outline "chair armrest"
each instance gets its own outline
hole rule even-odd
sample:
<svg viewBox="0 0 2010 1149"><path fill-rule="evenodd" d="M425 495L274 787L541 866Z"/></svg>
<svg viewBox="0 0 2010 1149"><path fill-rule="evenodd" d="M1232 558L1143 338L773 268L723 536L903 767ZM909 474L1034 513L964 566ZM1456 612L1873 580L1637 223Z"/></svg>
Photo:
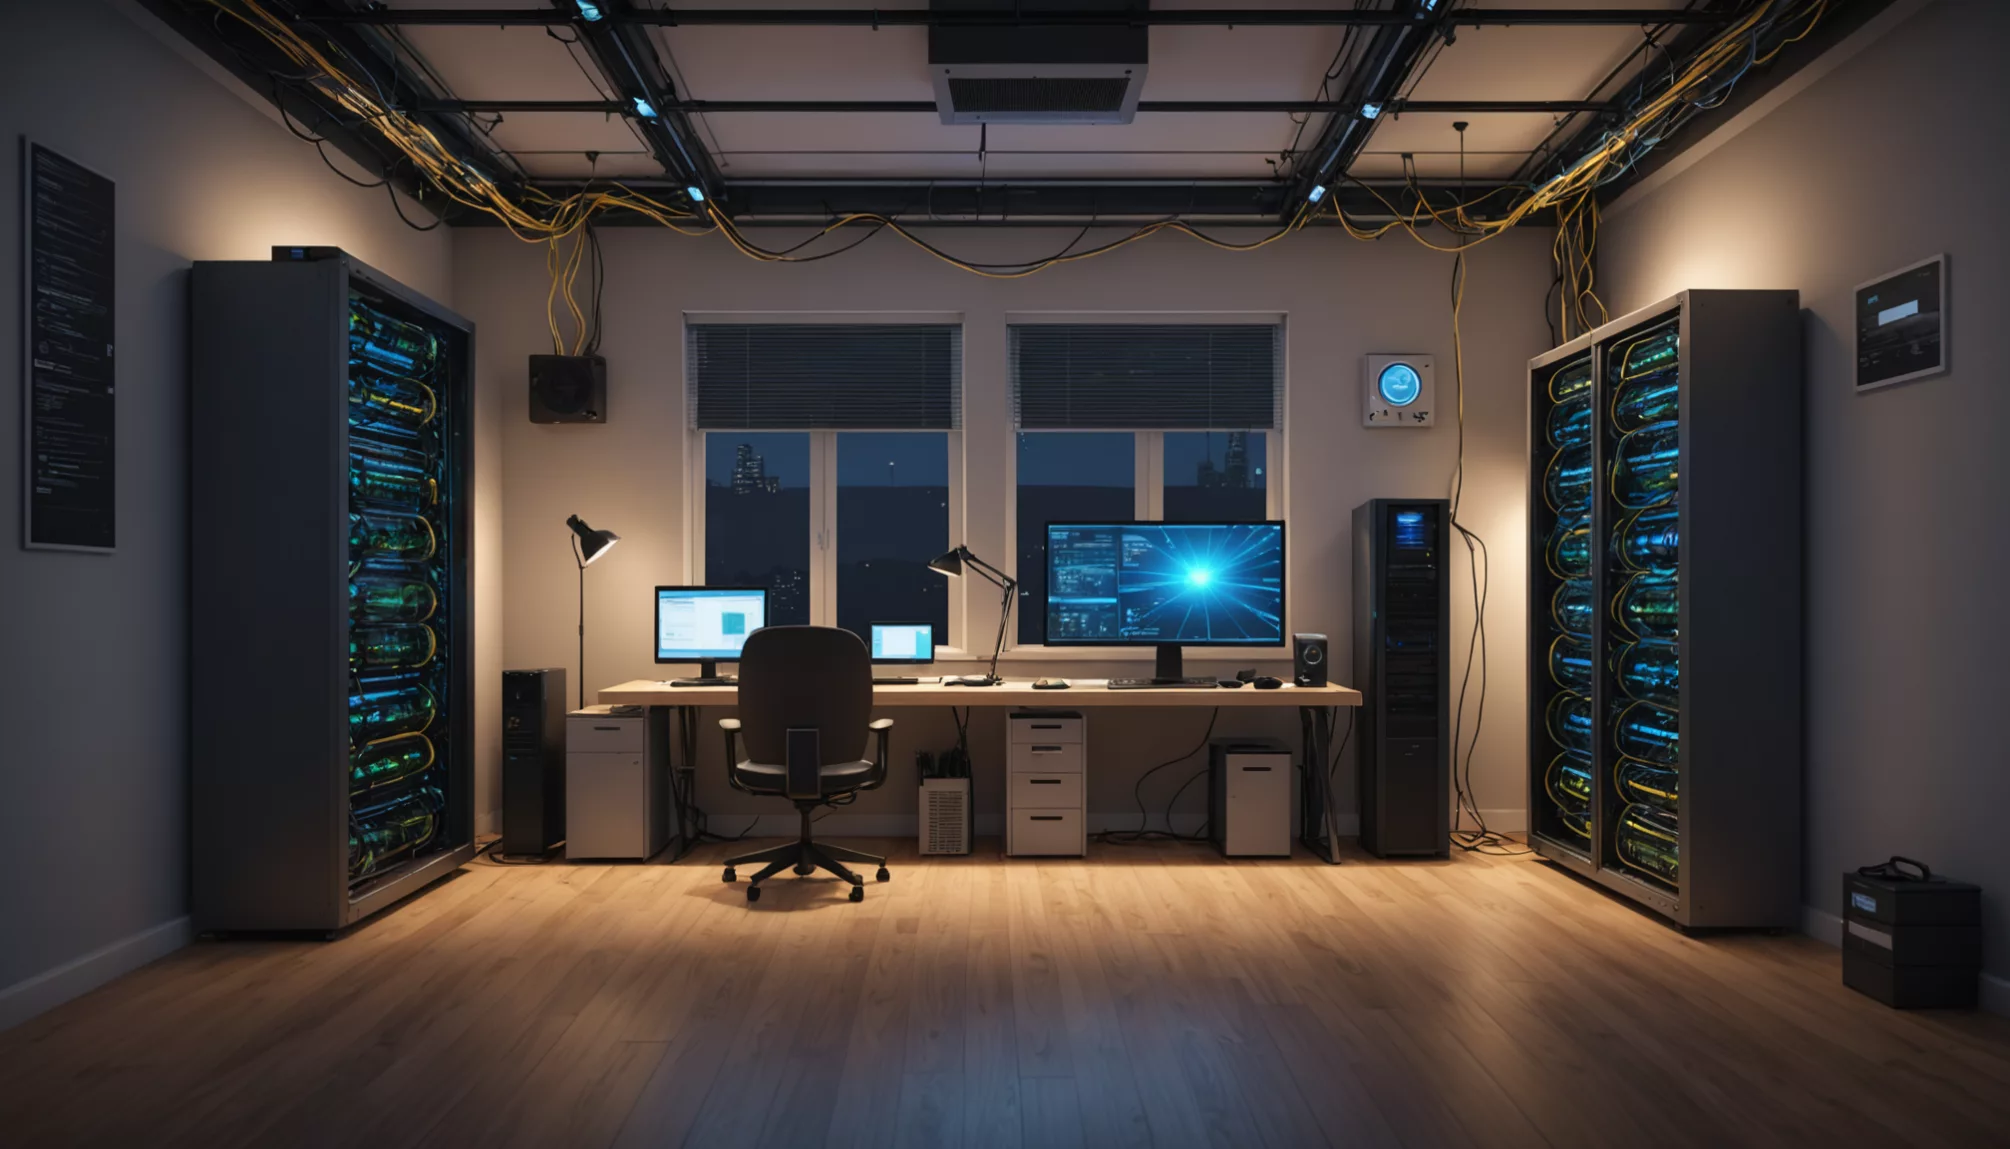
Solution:
<svg viewBox="0 0 2010 1149"><path fill-rule="evenodd" d="M858 788L862 790L875 789L885 782L888 769L890 731L894 724L894 720L890 718L880 718L869 722L868 729L876 735L876 756L875 767L869 780Z"/></svg>
<svg viewBox="0 0 2010 1149"><path fill-rule="evenodd" d="M750 792L740 781L736 767L739 760L737 748L737 738L742 727L741 721L736 718L722 718L717 721L724 737L725 763L729 784L735 789Z"/></svg>

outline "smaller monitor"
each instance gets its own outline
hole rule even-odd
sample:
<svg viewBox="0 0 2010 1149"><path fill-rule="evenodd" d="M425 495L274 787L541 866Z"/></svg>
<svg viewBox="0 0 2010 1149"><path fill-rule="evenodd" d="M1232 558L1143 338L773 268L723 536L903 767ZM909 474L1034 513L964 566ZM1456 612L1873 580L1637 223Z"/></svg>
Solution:
<svg viewBox="0 0 2010 1149"><path fill-rule="evenodd" d="M655 661L659 663L701 663L700 678L717 678L715 662L737 660L747 636L765 625L767 589L752 588L684 587L655 587Z"/></svg>
<svg viewBox="0 0 2010 1149"><path fill-rule="evenodd" d="M870 646L872 662L882 664L924 664L933 662L933 625L925 622L875 622L870 625Z"/></svg>

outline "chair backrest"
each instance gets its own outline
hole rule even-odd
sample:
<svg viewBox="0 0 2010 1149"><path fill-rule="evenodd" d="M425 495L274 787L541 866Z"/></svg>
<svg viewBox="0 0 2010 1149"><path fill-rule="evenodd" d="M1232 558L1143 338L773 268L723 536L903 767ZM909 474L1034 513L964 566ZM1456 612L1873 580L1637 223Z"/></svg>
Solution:
<svg viewBox="0 0 2010 1149"><path fill-rule="evenodd" d="M860 637L845 629L813 626L780 626L760 628L747 638L739 657L738 715L749 761L780 766L786 762L787 730L813 727L820 732L819 766L863 760L871 715L873 690L871 657Z"/></svg>

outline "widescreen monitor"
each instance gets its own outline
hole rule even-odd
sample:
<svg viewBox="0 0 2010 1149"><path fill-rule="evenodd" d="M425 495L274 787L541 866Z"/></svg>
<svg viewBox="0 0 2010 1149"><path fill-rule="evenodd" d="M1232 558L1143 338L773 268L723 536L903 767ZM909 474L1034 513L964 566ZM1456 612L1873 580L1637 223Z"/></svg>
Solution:
<svg viewBox="0 0 2010 1149"><path fill-rule="evenodd" d="M1275 646L1284 643L1285 545L1283 522L1243 523L1049 523L1047 527L1047 573L1044 638L1048 645L1149 646Z"/></svg>
<svg viewBox="0 0 2010 1149"><path fill-rule="evenodd" d="M700 673L708 678L716 673L711 664L721 660L737 660L747 636L765 625L767 592L765 588L685 587L656 587L656 615L655 661L659 663L704 663L705 669Z"/></svg>
<svg viewBox="0 0 2010 1149"><path fill-rule="evenodd" d="M934 661L934 629L930 622L901 622L893 623L875 622L870 625L870 648L872 662L883 664L926 664Z"/></svg>

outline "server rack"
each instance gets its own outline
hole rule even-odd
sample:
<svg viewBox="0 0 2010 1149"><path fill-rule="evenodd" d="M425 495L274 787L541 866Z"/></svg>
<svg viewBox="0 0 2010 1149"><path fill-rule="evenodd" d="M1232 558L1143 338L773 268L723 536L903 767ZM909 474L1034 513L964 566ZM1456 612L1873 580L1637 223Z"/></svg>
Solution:
<svg viewBox="0 0 2010 1149"><path fill-rule="evenodd" d="M1530 362L1529 715L1530 843L1540 855L1690 927L1794 927L1799 919L1801 850L1801 342L1796 292L1692 290L1613 321Z"/></svg>
<svg viewBox="0 0 2010 1149"><path fill-rule="evenodd" d="M1449 855L1450 775L1453 767L1450 702L1449 500L1375 499L1353 510L1354 679L1364 698L1358 709L1360 844L1377 857Z"/></svg>
<svg viewBox="0 0 2010 1149"><path fill-rule="evenodd" d="M198 931L336 931L424 887L473 858L470 548L472 324L338 250L275 248L273 262L197 262L191 275L192 914Z"/></svg>

